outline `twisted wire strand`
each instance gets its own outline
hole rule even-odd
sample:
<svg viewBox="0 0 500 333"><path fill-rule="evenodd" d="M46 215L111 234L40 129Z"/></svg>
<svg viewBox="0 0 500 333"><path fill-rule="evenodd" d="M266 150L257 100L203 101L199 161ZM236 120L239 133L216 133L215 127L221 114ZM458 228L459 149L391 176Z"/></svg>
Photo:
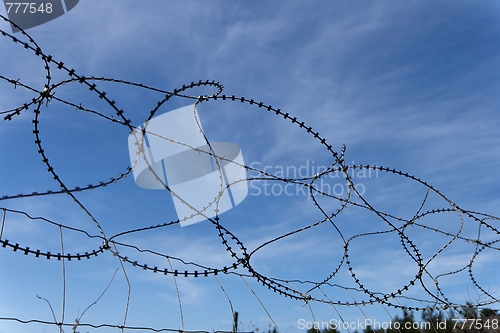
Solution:
<svg viewBox="0 0 500 333"><path fill-rule="evenodd" d="M12 121L16 116L32 111L34 143L47 170L60 189L44 190L28 193L0 195L0 201L8 202L32 197L66 195L85 213L99 231L99 235L42 217L34 217L27 212L3 207L0 241L1 247L38 258L61 260L63 275L62 321L58 322L51 306L54 321L0 318L0 321L14 321L24 324L35 323L58 326L60 330L76 324L65 323L66 282L65 265L108 253L117 259L127 282L128 292L122 325L80 323L83 314L102 297L104 293L77 318L76 326L96 328L115 328L121 330L143 330L155 332L207 332L185 330L176 277L195 278L213 276L231 305L231 316L234 312L232 301L217 278L217 274L236 275L248 286L279 331L277 325L246 279L254 279L272 292L307 304L311 310L310 303L315 302L332 306L339 315L337 306L355 306L367 317L361 306L380 304L388 314L386 307L412 311L431 311L445 309L461 310L463 305L450 300L440 284L442 278L467 272L470 282L486 298L475 305L482 308L500 302L498 298L479 283L474 273L473 265L484 249L499 251L500 232L498 228L499 217L462 208L434 187L421 179L402 171L387 167L368 164L347 165L345 161L346 146L338 152L317 132L293 115L254 99L223 94L224 88L222 84L213 80L192 82L170 91L134 82L112 78L83 76L42 50L26 32L21 29L21 35L29 41L25 42L0 29L1 35L34 54L44 62L46 80L41 90L23 83L20 78L15 79L0 75L0 80L12 85L14 89L25 89L36 96L16 108L0 111L6 121ZM303 130L325 149L331 166L311 176L295 178L284 177L237 162L216 154L196 115L196 108L203 103L222 103L238 102L254 109L266 112L292 124ZM136 158L125 171L105 181L71 187L62 179L45 152L40 135L41 107L59 103L106 120L113 124L125 127L134 137L139 150ZM298 186L306 189L313 205L321 216L313 221L260 243L252 249L248 249L238 235L223 224L218 212L221 198L230 187L245 181L271 181ZM169 192L192 210L192 214L172 221L121 231L113 235L107 235L100 222L77 196L79 192L94 191L123 181L140 162L145 162L157 181ZM330 273L318 281L272 277L260 273L252 264L252 258L269 246L324 225L330 226L341 241L342 254L330 267ZM200 210L172 190L152 166L144 154L144 138L146 134L213 158L219 178L219 193ZM213 228L231 262L221 267L215 267L117 240L122 236L175 226L198 215L205 217ZM180 308L181 328L130 327L126 325L130 302L131 286L124 263L149 272L172 276L174 280ZM356 261L350 248L354 242L366 237L392 235L397 238L406 257L418 270L404 285L390 292L384 292L366 287L356 272ZM425 194L410 219L379 210L357 189L354 179L349 173L355 170L372 170L401 177L423 187ZM208 151L200 149L150 131L147 124L173 96L194 101L193 117L208 147ZM5 239L4 228L12 214L22 215L30 220L59 227L61 253L56 253L46 250L33 250L28 246ZM134 124L108 95L96 85L101 82L130 86L159 93L162 97L146 118L143 127ZM57 89L75 82L86 87L109 105L114 114L110 116L82 105L55 96ZM474 246L469 262L460 268L434 276L428 267L457 241ZM376 230L347 235L339 223L341 213L354 207L370 213L385 226ZM83 254L64 253L63 231L81 234L88 238L102 240L102 245ZM410 227L444 236L448 240L429 256L425 256L410 235ZM341 174L349 189L344 197L323 191L315 184L324 178L337 173ZM450 213L456 214L460 223L455 231L443 230L422 222L426 217L446 215ZM226 162L258 174L225 184L222 168ZM167 259L169 268L162 268L121 253L122 249L137 254L146 254L154 258ZM335 299L324 291L325 287L344 289L349 295L351 300ZM332 282L344 268L349 275L355 287ZM210 95L196 96L189 95L189 90L199 87L215 88L216 92ZM430 195L435 195L445 203L443 207L426 210ZM469 219L479 228L475 237L466 236L464 229ZM70 78L52 84L52 68L65 73ZM415 289L419 285L429 299L406 295L410 289ZM340 203L333 211L320 203L319 197ZM484 229L497 238L491 240L483 240ZM216 217L208 217L206 210L214 207ZM419 306L406 305L405 301L419 302ZM307 289L297 288L293 283L298 283ZM185 268L173 267L172 262ZM429 278L432 284L428 284L424 278ZM13 23L1 15L4 21Z"/></svg>

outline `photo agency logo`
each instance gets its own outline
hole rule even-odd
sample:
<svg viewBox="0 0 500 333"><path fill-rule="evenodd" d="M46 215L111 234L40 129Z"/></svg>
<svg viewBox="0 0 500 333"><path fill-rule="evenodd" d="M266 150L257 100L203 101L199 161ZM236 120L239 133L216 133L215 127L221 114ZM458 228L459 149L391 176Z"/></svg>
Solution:
<svg viewBox="0 0 500 333"><path fill-rule="evenodd" d="M61 16L73 9L78 4L79 0L34 0L30 2L14 2L10 0L4 0L6 10L9 20L15 23L17 25L11 24L11 26L13 33L21 31L20 29L26 30L43 24Z"/></svg>
<svg viewBox="0 0 500 333"><path fill-rule="evenodd" d="M195 104L174 110L153 118L131 132L128 138L129 153L135 181L139 187L146 189L169 190L172 196L176 212L181 226L191 225L211 218L231 209L243 201L247 195L248 191L246 171L242 154L240 147L234 143L224 142L209 142L204 133L200 122Z"/></svg>

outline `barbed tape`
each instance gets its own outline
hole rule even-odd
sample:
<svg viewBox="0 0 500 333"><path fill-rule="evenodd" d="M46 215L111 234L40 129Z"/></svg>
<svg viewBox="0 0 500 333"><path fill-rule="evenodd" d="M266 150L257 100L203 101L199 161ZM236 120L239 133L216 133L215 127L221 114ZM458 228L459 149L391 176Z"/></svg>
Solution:
<svg viewBox="0 0 500 333"><path fill-rule="evenodd" d="M483 307L499 302L499 299L480 285L474 275L473 266L480 253L486 249L500 250L498 243L500 238L488 241L482 240L479 232L477 238L464 237L465 217L473 220L479 229L486 228L499 237L500 232L490 221L500 221L497 217L461 208L430 184L410 174L391 168L369 164L347 165L345 161L345 145L339 153L317 132L296 117L265 103L242 97L222 94L224 87L218 82L209 80L192 82L172 91L167 91L139 83L111 78L78 75L75 70L45 53L27 33L21 29L21 34L29 40L25 42L0 29L1 35L32 52L43 61L46 73L44 87L40 90L27 85L20 80L0 75L0 80L11 84L14 89L25 89L38 95L18 107L0 112L8 122L32 109L34 142L49 174L61 189L0 195L0 201L15 200L32 197L66 194L76 203L95 224L99 231L99 235L90 235L87 231L68 226L40 217L32 217L26 212L0 207L3 212L2 227L0 234L0 247L40 258L75 261L93 258L108 251L122 262L149 272L179 277L206 277L221 274L235 274L241 277L251 277L275 293L307 303L312 302L343 306L359 306L378 304L409 311L451 309L461 309L462 305L450 301L438 283L441 277L467 271L471 282L487 299L476 304ZM170 143L183 146L187 149L213 156L219 175L220 192L201 209L196 209L170 189L144 157L144 150L139 149L136 159L126 171L106 181L70 188L62 181L46 154L40 137L39 120L41 105L50 106L54 101L72 107L75 111L89 113L125 127L133 134L137 127L105 92L98 88L96 82L107 82L125 85L156 92L165 95L150 112L145 123L152 119L160 108L173 97L178 97L193 100L196 106L210 102L238 102L271 113L297 126L316 139L333 159L332 164L323 171L309 177L294 178L282 177L217 155L203 132L194 111L195 120L210 150L205 151L148 130L147 125L142 130L142 136L135 136L135 143L139 148L144 146L144 134L154 135ZM319 220L266 241L250 252L237 236L221 224L218 212L219 201L226 190L240 181L269 180L300 186L306 188L313 203L323 217ZM139 161L146 162L159 183L194 211L192 215L169 222L124 231L108 237L98 221L76 196L78 192L94 190L120 182L132 172ZM265 276L252 267L251 258L259 251L271 244L323 224L330 224L342 240L343 254L329 275L319 282L300 280L286 280ZM221 242L233 261L222 267L211 267L172 256L117 241L124 235L173 226L196 215L202 215L213 225ZM399 238L402 248L418 269L412 279L393 292L384 293L366 288L357 274L348 249L353 241L362 237L394 233ZM427 191L417 211L410 220L375 209L357 189L349 172L356 169L379 171L405 178L422 185ZM30 219L52 224L69 231L82 233L88 237L99 239L102 243L98 248L74 254L35 249L7 239L2 234L10 214L22 214ZM386 224L386 229L356 234L347 239L334 219L350 206L370 211ZM453 243L458 241L474 244L475 248L469 262L459 269L433 277L426 267ZM85 86L113 109L115 115L110 117L98 111L67 101L56 96L57 89L72 82ZM409 227L416 227L448 237L448 241L426 260L422 253L406 232ZM137 252L174 260L178 263L196 268L182 269L166 268L139 261L119 252L119 248L131 249ZM320 179L334 173L341 173L347 183L348 189L346 196L342 197L321 191L315 184ZM460 226L455 233L432 227L418 221L425 217L445 213L459 214ZM220 163L232 163L259 175L235 181L224 185ZM334 286L348 291L353 290L366 295L366 299L349 301L333 300L322 291L321 286ZM347 268L356 288L330 283L343 267ZM430 193L435 194L450 206L423 211ZM341 205L332 213L327 212L317 200L318 196L338 201ZM428 296L429 300L408 297L404 293L419 284ZM198 87L209 87L217 89L213 95L190 96L188 90ZM58 70L66 73L70 78L53 84L51 71L54 67ZM411 299L420 301L423 306L407 306L399 303L399 299ZM78 323L81 326L138 329L124 325L95 325ZM305 293L292 286L292 281L309 286ZM205 214L206 209L215 205L216 216L211 218ZM13 318L0 318L0 320L12 320L24 323L36 322L48 323L36 320L24 321ZM174 329L139 328L152 331L181 331ZM316 288L323 293L324 297L310 295ZM425 276L432 281L432 289L424 280ZM70 325L63 323L51 323L60 327ZM0 15L4 21L11 23L8 19Z"/></svg>

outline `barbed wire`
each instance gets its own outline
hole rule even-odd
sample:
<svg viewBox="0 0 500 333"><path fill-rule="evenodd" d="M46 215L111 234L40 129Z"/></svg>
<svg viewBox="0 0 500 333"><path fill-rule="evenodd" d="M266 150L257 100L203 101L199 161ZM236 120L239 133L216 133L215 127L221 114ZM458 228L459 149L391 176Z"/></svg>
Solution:
<svg viewBox="0 0 500 333"><path fill-rule="evenodd" d="M229 301L231 312L235 312L230 298L217 278L218 274L237 275L244 281L270 318L274 322L266 308L245 279L253 279L276 294L308 304L315 303L331 305L339 315L336 306L352 306L361 308L363 316L367 318L361 307L374 304L411 311L430 311L448 309L459 311L463 305L450 299L439 284L442 278L466 271L472 284L486 299L477 303L477 307L486 307L499 302L498 297L481 285L475 276L473 266L484 249L499 250L500 233L494 223L500 221L498 217L461 208L432 185L408 173L392 168L368 164L348 165L345 160L346 146L337 152L325 138L294 116L275 107L253 99L223 94L224 88L219 82L209 80L194 82L169 91L134 82L110 78L78 75L76 71L43 51L25 31L19 29L26 42L0 29L1 35L39 57L44 64L45 82L41 91L24 83L19 79L0 75L0 80L12 85L14 90L25 89L37 96L19 106L9 110L0 110L5 121L9 122L24 113L32 112L34 143L47 171L60 188L19 194L0 193L0 201L17 200L42 196L67 195L95 225L100 234L94 235L83 229L76 228L44 217L35 217L24 211L2 207L2 223L0 231L0 244L2 248L37 258L56 259L62 262L63 288L66 281L64 261L79 261L109 254L119 260L123 274L128 281L125 265L173 277L178 297L182 328L135 327L126 325L130 295L130 283L123 323L119 325L83 323L80 316L75 323L65 323L65 290L63 296L61 322L40 320L24 320L17 318L0 318L0 321L12 321L24 324L35 323L57 326L62 332L64 327L108 328L160 332L209 332L185 330L181 304L176 277L195 278L213 276ZM237 102L269 113L296 126L307 133L323 147L331 161L331 166L311 176L295 178L284 177L237 162L217 154L197 119L196 109L203 103L226 103ZM125 171L105 181L70 187L63 181L45 151L40 135L41 106L49 107L52 103L59 103L125 127L134 138L138 153L131 167L125 167ZM321 217L313 222L269 239L249 251L239 236L222 224L218 213L221 198L233 185L248 181L273 181L305 188ZM134 171L138 163L145 163L160 185L192 210L193 214L168 222L122 231L112 235L107 234L99 221L76 195L81 192L94 191L121 182ZM338 262L331 263L331 272L320 281L276 278L262 274L251 263L253 257L268 246L322 225L330 225L341 239L342 254ZM179 145L189 150L213 157L219 179L219 190L216 196L201 209L196 208L170 188L145 157L144 138L146 134L159 138L170 144ZM173 226L200 215L211 223L232 262L220 267L213 267L118 240L124 236ZM418 270L407 283L388 293L366 287L361 276L357 275L350 248L356 239L383 235L396 235L403 250ZM410 219L376 209L357 188L352 175L353 170L371 170L404 178L422 186L426 192L416 211ZM193 117L208 147L204 150L148 130L148 122L155 117L159 109L174 97L194 101ZM163 95L146 119L144 128L133 123L116 101L109 98L106 92L96 85L101 82L119 84L152 91ZM61 252L38 249L17 240L8 240L4 234L4 228L16 215L23 217L59 228ZM474 245L469 262L458 269L433 276L429 265L448 248L458 241ZM377 231L363 232L348 236L336 221L340 219L339 215L350 207L368 211L385 225ZM77 104L55 96L58 88L73 83L83 85L112 108L114 115L110 116L81 104ZM418 228L444 236L448 240L426 259L409 234L409 228ZM77 254L65 253L62 231L76 233L102 243L97 247ZM325 192L317 186L317 182L332 174L341 174L349 189L344 197ZM442 216L449 213L458 214L459 226L453 233L420 221L430 216ZM222 164L229 163L257 175L228 183L223 178ZM138 254L147 254L155 258L168 259L168 268L140 260ZM324 291L325 287L347 291L351 300L337 299ZM344 285L331 282L345 269L355 286ZM446 204L442 207L424 210L431 194L436 195ZM466 220L473 222L479 232L476 238L464 234ZM189 95L189 90L202 87L216 89L212 95ZM53 84L52 69L68 74L68 79ZM320 198L338 202L339 206L332 212L320 203ZM427 299L408 295L409 289L415 289L419 284ZM496 238L487 240L481 237L482 229L487 229ZM213 218L206 212L210 207L216 214ZM421 305L409 305L404 301L410 301ZM3 20L13 25L8 19L0 15ZM172 262L184 268L173 267ZM138 256L129 254L127 249Z"/></svg>

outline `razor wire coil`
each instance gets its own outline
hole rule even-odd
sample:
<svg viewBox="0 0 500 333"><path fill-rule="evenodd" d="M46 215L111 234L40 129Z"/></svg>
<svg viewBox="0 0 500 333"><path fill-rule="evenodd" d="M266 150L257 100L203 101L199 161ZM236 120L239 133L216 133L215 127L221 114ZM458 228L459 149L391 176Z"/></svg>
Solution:
<svg viewBox="0 0 500 333"><path fill-rule="evenodd" d="M363 306L371 304L382 304L389 307L412 311L451 309L460 310L462 305L455 303L448 298L438 282L441 277L466 271L474 287L489 298L476 304L483 307L500 302L498 298L483 287L475 278L473 266L477 258L485 249L500 250L498 243L500 238L486 241L480 237L472 238L462 235L466 218L473 219L479 228L486 228L498 237L500 232L494 225L500 218L482 213L461 208L429 183L405 172L384 166L367 164L347 165L345 161L345 145L338 153L325 138L297 118L282 110L253 99L223 94L224 88L220 83L213 80L200 80L169 91L134 82L110 78L78 75L75 70L45 53L27 33L21 29L21 34L29 40L24 42L9 33L0 30L1 35L10 39L13 43L33 52L43 62L46 73L44 87L40 90L23 83L19 78L15 79L0 75L0 80L12 85L14 89L25 89L37 95L16 108L0 111L6 121L12 121L16 117L33 109L32 132L37 150L47 170L60 189L0 195L0 202L40 196L67 195L80 207L95 224L99 231L99 235L92 235L85 230L58 223L42 217L32 217L26 212L0 207L3 212L2 229L12 214L21 214L31 220L42 221L102 242L99 247L75 254L41 250L4 238L0 231L0 247L39 258L75 261L92 258L109 253L123 263L149 272L176 277L197 278L226 274L254 279L274 293L306 303L315 302L337 306ZM222 245L232 259L232 263L221 267L210 267L201 263L189 262L177 257L118 241L121 236L178 225L182 219L123 231L108 237L98 221L76 196L80 192L95 190L123 181L130 174L141 157L140 152L134 165L108 180L69 188L56 171L44 149L40 135L40 121L41 107L57 102L72 107L77 112L85 112L102 118L114 124L124 126L132 133L136 126L107 94L97 86L100 81L130 86L156 92L164 96L148 114L146 122L152 119L160 108L173 97L194 100L196 106L210 102L238 102L273 114L299 127L319 142L334 161L329 167L313 176L295 178L283 177L246 165L240 165L221 156L216 156L210 147L216 163L230 162L260 175L245 180L269 180L306 187L314 205L323 217L313 222L266 241L252 250L247 249L242 241L233 233L221 224L219 215L208 219L213 226ZM335 229L342 240L343 254L338 263L332 265L331 273L321 281L289 280L266 276L258 272L251 264L252 256L265 247L286 238L324 224L329 224ZM407 283L393 291L384 293L367 288L357 273L350 254L351 243L361 237L395 234L399 239L401 247L417 267L417 272ZM357 191L349 170L374 170L405 178L421 185L426 189L426 194L414 216L410 219L377 210ZM386 225L385 229L345 237L334 220L350 206L366 210L375 214ZM426 267L456 241L474 244L475 249L468 263L459 269L433 277ZM113 109L114 113L111 117L103 113L60 98L56 95L57 89L72 82L85 86ZM418 247L406 232L410 226L432 231L448 238L447 242L428 258L424 258ZM339 171L347 182L348 192L344 198L327 193L315 187L315 182L324 176ZM425 217L449 213L459 214L460 228L454 233L418 222ZM120 252L117 248L125 248L174 261L190 268L186 269L167 268L138 260ZM354 290L365 295L365 299L348 301L310 295L314 290L321 290L322 286L334 286L347 291ZM419 284L431 299L416 299L426 305L418 306L407 306L399 303L399 299L412 299L404 293ZM147 330L157 332L183 330L129 327L125 325L98 325L77 323L78 326L96 328L107 327L132 330ZM355 288L335 284L330 281L345 267L356 286ZM435 194L450 206L423 211L429 193ZM340 207L330 214L319 203L315 196L321 196L340 202ZM198 87L214 88L216 92L210 95L194 96L188 94L189 90ZM71 78L52 84L51 68L65 73ZM21 323L40 323L56 325L60 327L75 325L34 320L25 321L14 318L0 318ZM201 210L185 219L201 214L210 206L216 205L226 188L221 185L221 192ZM166 141L185 146L199 153L207 153L196 148L164 137ZM305 292L290 286L293 281L308 287ZM433 282L433 292L424 280L426 276ZM8 19L0 15L4 21L11 23ZM145 128L142 133L151 133ZM239 269L247 271L242 274Z"/></svg>

